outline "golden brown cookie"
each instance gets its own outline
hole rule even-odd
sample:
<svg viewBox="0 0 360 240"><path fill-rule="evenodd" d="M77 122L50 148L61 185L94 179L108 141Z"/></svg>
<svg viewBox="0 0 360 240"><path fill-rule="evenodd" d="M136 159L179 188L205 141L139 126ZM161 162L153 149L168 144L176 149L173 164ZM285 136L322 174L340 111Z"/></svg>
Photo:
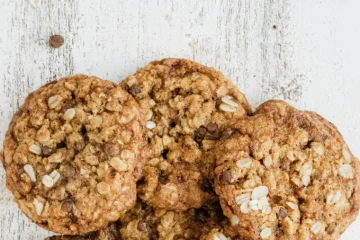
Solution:
<svg viewBox="0 0 360 240"><path fill-rule="evenodd" d="M215 171L216 177L215 183L216 191L219 195L224 213L242 236L254 239L325 239L329 240L338 238L355 219L358 214L360 201L360 190L359 161L354 157L335 126L315 113L300 111L281 101L269 101L260 106L253 116L235 122L232 126L232 135L227 139L220 140L214 149L217 167Z"/></svg>
<svg viewBox="0 0 360 240"><path fill-rule="evenodd" d="M111 240L115 239L134 240L166 240L185 239L194 240L198 239L205 240L227 240L231 239L235 240L240 239L230 225L228 221L222 213L219 203L215 200L199 209L190 209L184 212L178 213L174 211L154 208L140 201L136 205L134 208L127 212L125 216L116 223L112 224L103 230L92 233L86 236L55 236L48 239L50 240L83 240L87 239L96 240Z"/></svg>
<svg viewBox="0 0 360 240"><path fill-rule="evenodd" d="M213 69L185 59L163 59L165 60L152 62L131 76L127 77L121 85L136 99L146 114L146 126L148 130L148 139L151 158L146 162L143 173L143 177L138 184L138 195L149 204L155 207L181 211L191 208L200 208L213 193L211 176L213 171L213 163L204 161L203 154L211 149L214 143L222 134L223 130L231 119L240 119L249 114L251 109L244 95L228 80L219 72Z"/></svg>
<svg viewBox="0 0 360 240"><path fill-rule="evenodd" d="M44 240L123 240L120 235L119 228L120 230L120 222L118 221L113 223L112 223L108 226L98 231L92 232L86 234L80 235L62 235L49 237Z"/></svg>
<svg viewBox="0 0 360 240"><path fill-rule="evenodd" d="M66 234L77 234L97 230L116 220L136 203L136 188L134 176L134 170L138 165L138 158L145 145L144 126L138 105L128 93L112 82L82 75L78 75L49 83L38 90L29 95L11 122L4 141L3 162L7 176L7 186L14 195L14 199L22 211L33 221L44 228L56 232Z"/></svg>

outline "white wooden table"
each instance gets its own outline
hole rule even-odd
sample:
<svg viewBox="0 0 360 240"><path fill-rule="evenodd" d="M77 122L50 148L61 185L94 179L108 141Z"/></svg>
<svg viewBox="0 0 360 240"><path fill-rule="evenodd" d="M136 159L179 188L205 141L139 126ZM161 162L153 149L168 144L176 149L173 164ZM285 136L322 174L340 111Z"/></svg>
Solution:
<svg viewBox="0 0 360 240"><path fill-rule="evenodd" d="M168 57L180 57L189 58L220 69L239 86L255 107L265 100L274 98L287 100L299 108L316 111L337 125L355 154L360 157L360 73L359 69L360 57L360 2L356 0L173 0L44 0L35 8L26 0L0 0L0 143L4 138L5 131L13 114L29 92L39 87L48 81L76 73L84 73L98 76L118 82L126 76L152 60ZM0 240L38 240L51 234L37 227L21 214L12 200L12 196L5 188L4 170L0 166ZM50 49L46 43L52 34L62 34L65 38L65 43L60 49ZM341 238L355 240L360 239L360 217Z"/></svg>

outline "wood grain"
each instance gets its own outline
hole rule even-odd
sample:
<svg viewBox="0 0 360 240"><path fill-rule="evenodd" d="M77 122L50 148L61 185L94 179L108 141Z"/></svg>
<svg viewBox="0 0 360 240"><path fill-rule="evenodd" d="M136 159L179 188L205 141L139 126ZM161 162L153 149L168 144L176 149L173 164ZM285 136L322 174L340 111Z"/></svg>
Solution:
<svg viewBox="0 0 360 240"><path fill-rule="evenodd" d="M358 92L360 88L358 65L360 48L359 2L355 0L340 1L336 0L262 0L208 0L204 1L184 0L126 0L118 1L42 0L40 5L35 8L26 0L3 0L0 9L0 115L1 119L0 142L4 140L4 134L12 116L28 93L49 81L76 73L95 75L118 82L137 69L152 60L167 57L184 57L218 68L244 92L254 107L266 100L274 98L287 100L298 107L317 111L336 124L355 153L360 157L360 109L357 104L360 99ZM11 201L12 196L5 188L4 170L0 167L0 239L35 239L41 239L49 234L33 224L20 213ZM48 47L48 38L53 34L62 34L66 42L59 50ZM343 239L360 239L360 234L356 228L360 223L360 219L344 234Z"/></svg>

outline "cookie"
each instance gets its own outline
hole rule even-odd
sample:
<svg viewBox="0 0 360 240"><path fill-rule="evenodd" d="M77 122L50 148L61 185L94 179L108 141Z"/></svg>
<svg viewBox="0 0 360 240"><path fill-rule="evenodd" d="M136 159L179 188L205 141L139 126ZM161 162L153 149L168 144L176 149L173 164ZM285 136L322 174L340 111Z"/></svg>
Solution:
<svg viewBox="0 0 360 240"><path fill-rule="evenodd" d="M228 221L223 215L218 201L214 201L205 205L199 209L191 209L184 212L177 212L169 210L159 209L154 208L138 200L137 205L132 209L126 213L125 217L121 218L118 222L109 226L109 228L93 233L87 236L57 236L49 238L49 240L81 240L85 239L104 240L120 239L133 240L152 240L159 239L164 240L183 239L220 240L235 239L240 239L231 227Z"/></svg>
<svg viewBox="0 0 360 240"><path fill-rule="evenodd" d="M222 213L222 211L218 201L213 201L215 202L208 203L198 209L190 209L184 212L178 212L169 210L154 208L144 203L138 203L136 207L127 214L125 218L121 219L122 226L120 232L123 239L145 240L150 239L205 239L209 234L223 236L228 235L232 235L231 229Z"/></svg>
<svg viewBox="0 0 360 240"><path fill-rule="evenodd" d="M146 145L145 128L139 106L129 94L114 83L97 78L83 75L78 75L49 83L28 96L18 112L14 116L5 137L3 152L3 164L6 170L7 187L14 195L14 200L22 211L34 222L46 229L63 234L77 234L97 230L105 226L110 222L115 221L136 203L136 184L134 174L135 168L139 166L138 159L143 149Z"/></svg>
<svg viewBox="0 0 360 240"><path fill-rule="evenodd" d="M149 204L158 208L162 208L171 210L184 211L190 208L200 208L213 194L211 177L213 170L213 163L204 161L203 154L211 149L214 143L222 134L230 119L240 119L249 114L251 109L244 95L229 81L219 72L213 69L185 59L163 59L165 60L152 62L124 80L120 85L125 89L135 98L142 108L146 117L146 126L148 130L148 139L150 151L150 159L145 164L143 171L143 177L138 184L138 195Z"/></svg>
<svg viewBox="0 0 360 240"><path fill-rule="evenodd" d="M359 172L359 161L353 156L336 127L315 113L298 110L281 101L269 101L260 106L253 115L231 125L232 129L231 136L218 142L214 151L217 166L215 170L216 180L215 179L216 191L219 195L224 214L230 219L232 224L242 236L254 239L337 239L355 219L358 214L360 201Z"/></svg>
<svg viewBox="0 0 360 240"><path fill-rule="evenodd" d="M81 235L62 235L49 237L44 240L118 240L122 239L119 232L120 225L119 227L120 222L118 221L113 223L101 230Z"/></svg>

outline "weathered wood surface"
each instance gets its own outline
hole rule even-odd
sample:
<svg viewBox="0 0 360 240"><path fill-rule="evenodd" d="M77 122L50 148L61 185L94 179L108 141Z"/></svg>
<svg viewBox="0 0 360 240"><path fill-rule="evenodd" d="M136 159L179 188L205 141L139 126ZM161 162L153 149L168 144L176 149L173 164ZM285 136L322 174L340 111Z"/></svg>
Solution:
<svg viewBox="0 0 360 240"><path fill-rule="evenodd" d="M50 80L80 72L98 76L118 82L126 76L153 59L168 57L180 57L189 58L220 69L242 89L254 107L270 98L285 99L300 108L317 111L337 125L355 154L360 157L360 94L360 72L358 67L360 52L360 16L358 12L360 5L358 0L260 0L208 0L204 1L186 0L110 0L106 1L88 0L43 0L36 9L26 0L2 0L0 8L0 142L2 142L11 117L28 93ZM4 170L0 167L0 240L38 240L50 234L33 224L21 214L11 200L12 196L5 188ZM51 34L62 34L65 38L65 45L58 49L50 49L46 43ZM342 239L360 239L360 218L344 235Z"/></svg>

